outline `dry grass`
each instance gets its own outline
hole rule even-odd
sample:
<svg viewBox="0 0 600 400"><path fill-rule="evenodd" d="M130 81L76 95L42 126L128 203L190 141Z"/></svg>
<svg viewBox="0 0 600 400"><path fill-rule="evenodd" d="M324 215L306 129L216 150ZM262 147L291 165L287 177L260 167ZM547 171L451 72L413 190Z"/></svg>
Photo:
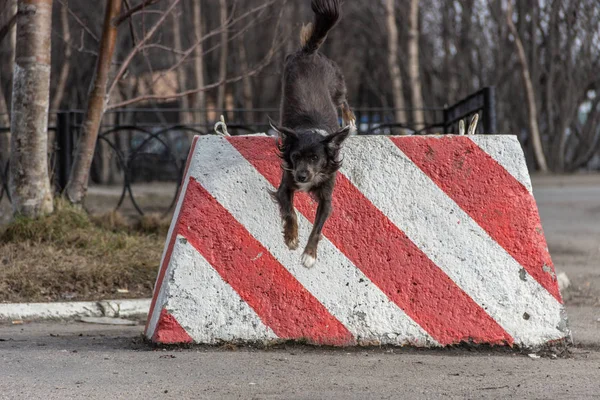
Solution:
<svg viewBox="0 0 600 400"><path fill-rule="evenodd" d="M155 279L169 222L152 215L136 221L127 220L115 212L96 217L90 217L83 211L58 200L55 214L36 220L20 218L10 223L0 234L0 302L29 302L67 300L95 300L109 298L137 298L150 296ZM119 293L116 289L126 289L129 293Z"/></svg>

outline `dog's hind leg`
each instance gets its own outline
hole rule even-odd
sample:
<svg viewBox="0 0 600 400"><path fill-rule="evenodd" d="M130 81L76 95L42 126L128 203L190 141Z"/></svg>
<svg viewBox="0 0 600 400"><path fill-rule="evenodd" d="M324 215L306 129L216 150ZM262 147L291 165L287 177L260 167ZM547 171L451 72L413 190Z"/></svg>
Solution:
<svg viewBox="0 0 600 400"><path fill-rule="evenodd" d="M343 124L344 126L356 126L356 117L351 109L347 99L347 88L343 74L337 63L331 62L333 69L335 78L332 81L330 91L334 104L341 109Z"/></svg>
<svg viewBox="0 0 600 400"><path fill-rule="evenodd" d="M348 100L344 100L341 105L342 115L344 126L351 126L356 127L356 118L347 101Z"/></svg>
<svg viewBox="0 0 600 400"><path fill-rule="evenodd" d="M293 208L294 190L286 184L285 172L281 184L276 192L271 192L271 196L279 206L283 225L284 242L290 250L296 250L299 244L298 237L298 222L296 213Z"/></svg>

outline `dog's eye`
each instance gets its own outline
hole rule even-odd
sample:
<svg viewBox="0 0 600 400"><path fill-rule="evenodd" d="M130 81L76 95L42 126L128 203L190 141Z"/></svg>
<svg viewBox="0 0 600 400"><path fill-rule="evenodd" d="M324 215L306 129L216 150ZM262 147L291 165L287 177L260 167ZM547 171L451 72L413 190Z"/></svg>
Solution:
<svg viewBox="0 0 600 400"><path fill-rule="evenodd" d="M318 160L318 156L317 155L313 155L311 156L310 157L311 161L316 161Z"/></svg>

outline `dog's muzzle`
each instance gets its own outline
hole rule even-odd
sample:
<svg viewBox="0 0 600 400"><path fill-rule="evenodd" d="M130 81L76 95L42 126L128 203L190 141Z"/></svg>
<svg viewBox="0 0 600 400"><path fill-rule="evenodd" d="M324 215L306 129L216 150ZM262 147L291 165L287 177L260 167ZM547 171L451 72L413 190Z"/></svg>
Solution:
<svg viewBox="0 0 600 400"><path fill-rule="evenodd" d="M298 172L295 177L296 181L299 183L304 183L308 182L309 178L309 174L304 172Z"/></svg>

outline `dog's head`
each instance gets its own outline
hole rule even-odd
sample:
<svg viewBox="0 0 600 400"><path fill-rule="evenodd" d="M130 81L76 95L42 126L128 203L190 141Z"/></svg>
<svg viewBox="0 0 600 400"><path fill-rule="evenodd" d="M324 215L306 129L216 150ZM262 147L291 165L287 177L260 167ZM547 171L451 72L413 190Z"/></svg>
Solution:
<svg viewBox="0 0 600 400"><path fill-rule="evenodd" d="M276 126L272 124L272 128L278 133L281 139L279 143L280 156L283 161L282 167L292 174L296 184L300 189L314 187L325 181L340 168L341 164L340 150L343 143L350 134L350 126L329 134L323 130L313 129L303 130L298 132L288 128Z"/></svg>

